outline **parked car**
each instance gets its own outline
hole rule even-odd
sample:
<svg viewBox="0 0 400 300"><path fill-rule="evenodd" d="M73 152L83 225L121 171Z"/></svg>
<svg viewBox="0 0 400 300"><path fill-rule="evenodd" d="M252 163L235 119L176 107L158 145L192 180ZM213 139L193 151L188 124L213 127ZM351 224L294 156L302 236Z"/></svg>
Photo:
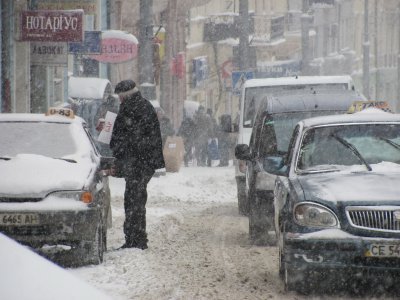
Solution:
<svg viewBox="0 0 400 300"><path fill-rule="evenodd" d="M28 299L53 300L89 299L104 300L111 300L112 298L88 283L68 270L60 267L30 250L26 247L0 233L0 264L2 268L2 272L7 275L2 277L0 283L1 299L24 300Z"/></svg>
<svg viewBox="0 0 400 300"><path fill-rule="evenodd" d="M84 120L74 115L71 109L50 109L48 114L0 114L0 178L0 232L33 249L44 256L64 265L98 264L102 262L104 249L106 250L107 226L110 216L110 192L108 177L104 176L102 170L107 168L112 162L112 158L101 157L97 149Z"/></svg>
<svg viewBox="0 0 400 300"><path fill-rule="evenodd" d="M266 156L263 165L267 172L278 175L274 190L275 200L275 224L279 248L279 270L287 290L307 291L312 286L318 286L323 283L335 284L339 282L346 284L351 277L390 283L390 275L398 276L400 267L400 115L388 113L373 109L351 114L313 118L300 121L294 130L287 155L274 154Z"/></svg>
<svg viewBox="0 0 400 300"><path fill-rule="evenodd" d="M327 90L340 92L341 91L354 91L355 87L351 76L346 75L340 76L300 76L269 78L259 78L246 80L243 85L241 90L240 101L239 117L237 129L237 144L249 144L255 117L261 103L267 95L276 95L282 93L289 93L296 94L313 91L322 91ZM250 207L246 194L246 162L239 159L235 163L235 177L237 185L238 207L239 213L243 215L248 215Z"/></svg>
<svg viewBox="0 0 400 300"><path fill-rule="evenodd" d="M246 180L245 193L249 208L249 235L252 242L260 245L275 244L273 200L273 195L275 176L264 171L262 167L263 160L266 155L284 155L288 152L289 139L296 123L302 119L318 116L337 114L342 114L348 111L353 102L365 98L353 90L344 90L339 92L335 90L308 90L294 94L292 92L266 96L261 103L255 117L249 145L241 144L236 146L245 149L246 157L236 156L239 160L247 161L246 172Z"/></svg>

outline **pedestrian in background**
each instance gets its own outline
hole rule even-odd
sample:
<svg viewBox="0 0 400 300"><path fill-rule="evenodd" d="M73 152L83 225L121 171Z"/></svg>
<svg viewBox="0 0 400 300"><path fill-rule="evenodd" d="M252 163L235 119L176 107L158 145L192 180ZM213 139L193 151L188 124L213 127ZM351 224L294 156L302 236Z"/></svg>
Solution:
<svg viewBox="0 0 400 300"><path fill-rule="evenodd" d="M142 249L147 249L146 217L147 185L156 170L165 167L162 149L162 144L160 126L155 110L151 103L143 97L136 86L135 82L131 80L124 80L117 84L115 88L115 92L119 97L121 101L121 105L114 124L110 145L112 151L115 158L115 165L111 175L125 178L126 184L124 197L125 219L124 226L125 242L121 248L127 248L134 247Z"/></svg>
<svg viewBox="0 0 400 300"><path fill-rule="evenodd" d="M230 148L232 147L232 143L230 133L232 131L231 127L232 125L231 119L231 115L227 114L226 114L219 116L219 120L220 120L217 132L219 144L220 157L220 161L219 166L223 167L224 166L228 166L229 164L229 160Z"/></svg>
<svg viewBox="0 0 400 300"><path fill-rule="evenodd" d="M191 117L185 116L181 123L180 127L178 131L178 135L182 137L184 144L185 151L184 158L184 165L187 167L190 160L192 160L192 150L194 146L194 139L196 127L194 122Z"/></svg>
<svg viewBox="0 0 400 300"><path fill-rule="evenodd" d="M204 106L200 105L194 116L195 130L195 154L198 166L206 166L207 162L208 152L208 141L212 134L212 121L210 117L206 112Z"/></svg>
<svg viewBox="0 0 400 300"><path fill-rule="evenodd" d="M207 111L207 115L209 115L211 122L209 132L210 132L207 147L207 166L211 166L212 164L212 160L218 160L219 158L218 142L217 135L216 130L217 132L217 122L213 115L212 109L208 107Z"/></svg>
<svg viewBox="0 0 400 300"><path fill-rule="evenodd" d="M175 131L170 120L166 115L164 111L161 107L157 107L159 108L156 108L157 115L160 125L161 134L162 140L162 147L164 148L165 143L168 136L173 136L175 135Z"/></svg>

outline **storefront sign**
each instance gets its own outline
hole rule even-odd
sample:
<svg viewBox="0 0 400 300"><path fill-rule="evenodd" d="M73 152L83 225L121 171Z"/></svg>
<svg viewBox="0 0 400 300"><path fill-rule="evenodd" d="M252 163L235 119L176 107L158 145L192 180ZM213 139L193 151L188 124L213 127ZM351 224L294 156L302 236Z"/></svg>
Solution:
<svg viewBox="0 0 400 300"><path fill-rule="evenodd" d="M33 11L25 11L21 12L21 41L28 41L53 42L79 42L83 41L83 10L72 10L68 11L64 10L54 11L46 11L37 10Z"/></svg>
<svg viewBox="0 0 400 300"><path fill-rule="evenodd" d="M114 30L110 30L102 33L101 46L101 54L97 55L91 55L90 57L100 62L107 63L119 63L127 61L132 60L137 57L138 47L138 41L134 35L122 31Z"/></svg>
<svg viewBox="0 0 400 300"><path fill-rule="evenodd" d="M57 66L66 66L68 62L67 43L37 42L31 42L30 45L30 54L31 64L34 65Z"/></svg>
<svg viewBox="0 0 400 300"><path fill-rule="evenodd" d="M69 10L80 9L84 10L84 14L87 15L95 15L97 11L97 1L95 0L87 0L79 1L81 2L75 1L63 0L63 2L56 1L52 0L53 1L46 1L42 0L37 2L37 9L42 10Z"/></svg>

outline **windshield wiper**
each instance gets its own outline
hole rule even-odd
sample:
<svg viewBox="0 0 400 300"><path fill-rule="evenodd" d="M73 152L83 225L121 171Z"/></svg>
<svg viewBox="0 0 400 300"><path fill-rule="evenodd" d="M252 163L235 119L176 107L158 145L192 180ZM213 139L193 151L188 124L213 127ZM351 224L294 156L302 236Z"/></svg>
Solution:
<svg viewBox="0 0 400 300"><path fill-rule="evenodd" d="M368 163L363 157L354 145L353 145L342 138L333 133L329 136L331 136L353 152L357 157L366 167L368 171L372 171L372 169L370 165Z"/></svg>
<svg viewBox="0 0 400 300"><path fill-rule="evenodd" d="M77 163L77 161L72 159L60 158L56 158L54 159L58 159L66 161L72 163Z"/></svg>
<svg viewBox="0 0 400 300"><path fill-rule="evenodd" d="M305 175L309 174L324 173L329 173L342 171L339 169L323 169L313 168L309 168L311 169L301 170L300 172L301 174L305 174Z"/></svg>
<svg viewBox="0 0 400 300"><path fill-rule="evenodd" d="M389 139L381 137L379 137L377 138L389 144L399 150L400 150L400 145L396 143Z"/></svg>
<svg viewBox="0 0 400 300"><path fill-rule="evenodd" d="M9 160L12 158L8 157L0 157L1 160Z"/></svg>

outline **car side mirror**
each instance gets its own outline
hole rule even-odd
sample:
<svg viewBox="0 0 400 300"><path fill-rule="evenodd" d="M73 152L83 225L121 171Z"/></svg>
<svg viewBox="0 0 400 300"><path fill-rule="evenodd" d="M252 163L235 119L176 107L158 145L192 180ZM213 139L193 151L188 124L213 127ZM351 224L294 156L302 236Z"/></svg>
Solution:
<svg viewBox="0 0 400 300"><path fill-rule="evenodd" d="M287 176L287 171L288 169L284 162L284 158L280 156L268 156L264 158L263 163L263 169L268 173L280 176Z"/></svg>
<svg viewBox="0 0 400 300"><path fill-rule="evenodd" d="M238 144L235 148L235 157L240 160L251 160L250 148L249 145L245 144Z"/></svg>

